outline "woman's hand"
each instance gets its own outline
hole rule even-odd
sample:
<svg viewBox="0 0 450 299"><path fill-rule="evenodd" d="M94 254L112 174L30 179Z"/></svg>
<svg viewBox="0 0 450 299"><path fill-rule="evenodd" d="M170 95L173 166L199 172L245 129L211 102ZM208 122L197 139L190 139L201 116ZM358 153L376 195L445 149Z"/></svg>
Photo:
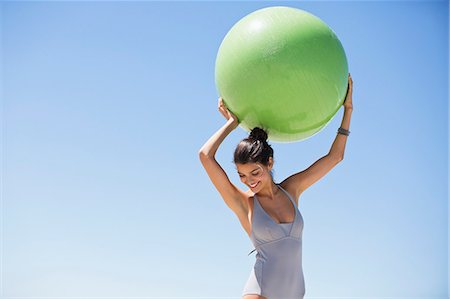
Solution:
<svg viewBox="0 0 450 299"><path fill-rule="evenodd" d="M348 75L348 87L346 97L344 101L343 105L345 108L346 109L353 109L352 100L352 88L353 82L350 73Z"/></svg>
<svg viewBox="0 0 450 299"><path fill-rule="evenodd" d="M231 112L228 109L225 105L223 101L222 97L219 97L218 102L218 108L221 114L229 121L233 123L234 127L237 127L239 123L238 118Z"/></svg>

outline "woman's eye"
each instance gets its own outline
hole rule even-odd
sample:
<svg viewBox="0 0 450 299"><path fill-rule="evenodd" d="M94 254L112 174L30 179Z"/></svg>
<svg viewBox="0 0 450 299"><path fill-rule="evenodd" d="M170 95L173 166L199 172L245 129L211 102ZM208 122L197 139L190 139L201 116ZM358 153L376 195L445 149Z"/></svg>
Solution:
<svg viewBox="0 0 450 299"><path fill-rule="evenodd" d="M252 174L256 176L259 175L259 172L255 172L257 173L254 173Z"/></svg>

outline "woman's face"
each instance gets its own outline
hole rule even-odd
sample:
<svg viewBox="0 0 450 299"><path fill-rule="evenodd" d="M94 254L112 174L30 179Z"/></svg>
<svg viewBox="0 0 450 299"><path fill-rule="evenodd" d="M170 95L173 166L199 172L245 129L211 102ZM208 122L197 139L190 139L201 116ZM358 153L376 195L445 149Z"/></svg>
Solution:
<svg viewBox="0 0 450 299"><path fill-rule="evenodd" d="M270 174L270 168L271 170L270 163L268 167L260 163L247 163L243 164L237 163L236 164L237 171L241 181L251 189L255 193L267 184L271 182L272 178Z"/></svg>

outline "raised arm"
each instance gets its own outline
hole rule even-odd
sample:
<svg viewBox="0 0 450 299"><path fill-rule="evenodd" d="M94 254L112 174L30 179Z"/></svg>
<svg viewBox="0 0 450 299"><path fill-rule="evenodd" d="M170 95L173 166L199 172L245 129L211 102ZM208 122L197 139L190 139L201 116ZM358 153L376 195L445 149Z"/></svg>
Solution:
<svg viewBox="0 0 450 299"><path fill-rule="evenodd" d="M221 98L219 98L219 111L227 118L227 122L203 145L199 151L199 158L209 177L229 208L233 210L241 221L247 220L248 208L245 198L245 193L234 185L229 179L227 175L223 169L215 159L215 154L219 146L228 134L238 126L238 119L227 109L226 109Z"/></svg>
<svg viewBox="0 0 450 299"><path fill-rule="evenodd" d="M295 193L295 200L299 197L301 193L320 179L326 174L344 158L344 154L346 143L348 136L343 134L338 133L330 149L329 153L319 159L306 169L300 172L294 174L285 179L282 183ZM352 79L349 73L349 81L346 98L343 104L344 108L344 115L341 124L341 128L348 131L349 129L351 116L353 108L352 101Z"/></svg>

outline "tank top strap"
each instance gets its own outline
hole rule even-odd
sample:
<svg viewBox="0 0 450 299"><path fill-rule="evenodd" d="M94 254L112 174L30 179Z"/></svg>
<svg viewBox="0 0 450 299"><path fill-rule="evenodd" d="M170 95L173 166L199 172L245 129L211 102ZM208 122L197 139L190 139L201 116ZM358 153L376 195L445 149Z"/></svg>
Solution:
<svg viewBox="0 0 450 299"><path fill-rule="evenodd" d="M258 206L258 209L264 213L265 213L265 212L264 208L261 205L258 199L256 194L254 194L253 197L254 207L255 205L255 201L257 206Z"/></svg>
<svg viewBox="0 0 450 299"><path fill-rule="evenodd" d="M281 186L280 184L277 184L284 193L286 194L293 204L295 208L297 208L297 204L296 203L293 199L291 195L282 187Z"/></svg>

